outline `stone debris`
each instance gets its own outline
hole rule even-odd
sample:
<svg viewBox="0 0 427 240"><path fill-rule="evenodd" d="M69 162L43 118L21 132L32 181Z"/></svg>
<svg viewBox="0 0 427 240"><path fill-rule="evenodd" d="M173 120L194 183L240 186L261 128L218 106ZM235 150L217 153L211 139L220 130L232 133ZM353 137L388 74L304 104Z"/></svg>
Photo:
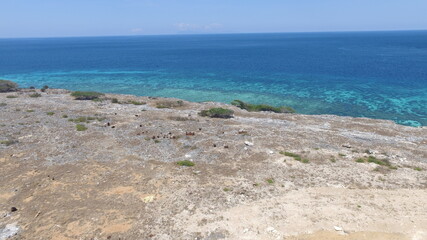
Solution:
<svg viewBox="0 0 427 240"><path fill-rule="evenodd" d="M12 237L17 235L20 229L16 222L11 224L7 224L4 228L0 228L0 240L5 240Z"/></svg>

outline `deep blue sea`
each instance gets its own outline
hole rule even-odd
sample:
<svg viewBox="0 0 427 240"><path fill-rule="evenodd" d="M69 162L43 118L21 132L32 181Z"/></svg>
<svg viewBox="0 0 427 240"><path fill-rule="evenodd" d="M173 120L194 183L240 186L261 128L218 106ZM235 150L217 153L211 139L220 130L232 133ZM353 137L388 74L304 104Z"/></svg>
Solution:
<svg viewBox="0 0 427 240"><path fill-rule="evenodd" d="M193 101L218 101L228 103L235 99L256 103L293 106L300 114L332 114L348 116L389 119L401 124L416 126L427 125L427 31L401 31L395 32L292 33L274 34L246 34L109 37L56 38L36 39L0 39L0 78L16 81L23 87L48 85L50 87L152 96L175 97Z"/></svg>

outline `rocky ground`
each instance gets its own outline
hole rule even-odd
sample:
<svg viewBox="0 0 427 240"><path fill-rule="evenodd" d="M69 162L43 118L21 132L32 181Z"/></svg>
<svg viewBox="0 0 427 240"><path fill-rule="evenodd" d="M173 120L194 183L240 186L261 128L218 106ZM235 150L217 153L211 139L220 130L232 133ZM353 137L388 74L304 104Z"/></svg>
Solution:
<svg viewBox="0 0 427 240"><path fill-rule="evenodd" d="M253 113L220 103L193 103L172 99L141 97L122 95L106 95L106 98L117 98L119 102L74 100L66 90L49 89L38 97L29 97L35 93L28 90L0 95L0 239L178 239L282 239L391 240L427 240L427 128L415 128L398 125L390 121L322 115L312 116L295 114ZM230 119L216 119L198 116L199 111L219 106L235 110L235 117ZM177 161L192 161L195 166L178 166Z"/></svg>

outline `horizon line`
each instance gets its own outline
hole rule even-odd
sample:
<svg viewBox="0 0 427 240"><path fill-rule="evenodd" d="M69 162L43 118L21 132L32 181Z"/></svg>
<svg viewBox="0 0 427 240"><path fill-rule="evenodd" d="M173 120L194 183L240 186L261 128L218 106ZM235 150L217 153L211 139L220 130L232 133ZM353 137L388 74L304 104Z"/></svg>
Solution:
<svg viewBox="0 0 427 240"><path fill-rule="evenodd" d="M128 37L161 36L180 36L203 35L228 35L251 34L285 34L308 33L348 33L379 32L408 32L423 31L427 31L427 29L397 29L395 30L349 30L327 31L300 31L278 32L241 32L219 33L175 33L153 34L141 34L135 35L137 34L127 35L89 35L63 36L31 37L0 37L0 41L2 39L40 39L63 38L86 38L109 37Z"/></svg>

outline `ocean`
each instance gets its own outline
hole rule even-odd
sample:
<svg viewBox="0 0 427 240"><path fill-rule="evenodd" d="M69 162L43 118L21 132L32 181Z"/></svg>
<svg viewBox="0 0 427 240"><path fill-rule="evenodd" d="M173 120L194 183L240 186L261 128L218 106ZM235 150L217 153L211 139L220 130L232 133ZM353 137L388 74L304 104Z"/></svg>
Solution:
<svg viewBox="0 0 427 240"><path fill-rule="evenodd" d="M396 31L392 32L289 33L194 35L103 37L0 39L0 78L15 81L22 87L40 87L47 85L53 88L64 88L72 90L86 90L147 96L175 97L191 101L216 101L228 103L236 99L254 103L291 106L301 114L332 114L344 116L365 117L392 120L400 124L415 126L427 126L427 31Z"/></svg>

